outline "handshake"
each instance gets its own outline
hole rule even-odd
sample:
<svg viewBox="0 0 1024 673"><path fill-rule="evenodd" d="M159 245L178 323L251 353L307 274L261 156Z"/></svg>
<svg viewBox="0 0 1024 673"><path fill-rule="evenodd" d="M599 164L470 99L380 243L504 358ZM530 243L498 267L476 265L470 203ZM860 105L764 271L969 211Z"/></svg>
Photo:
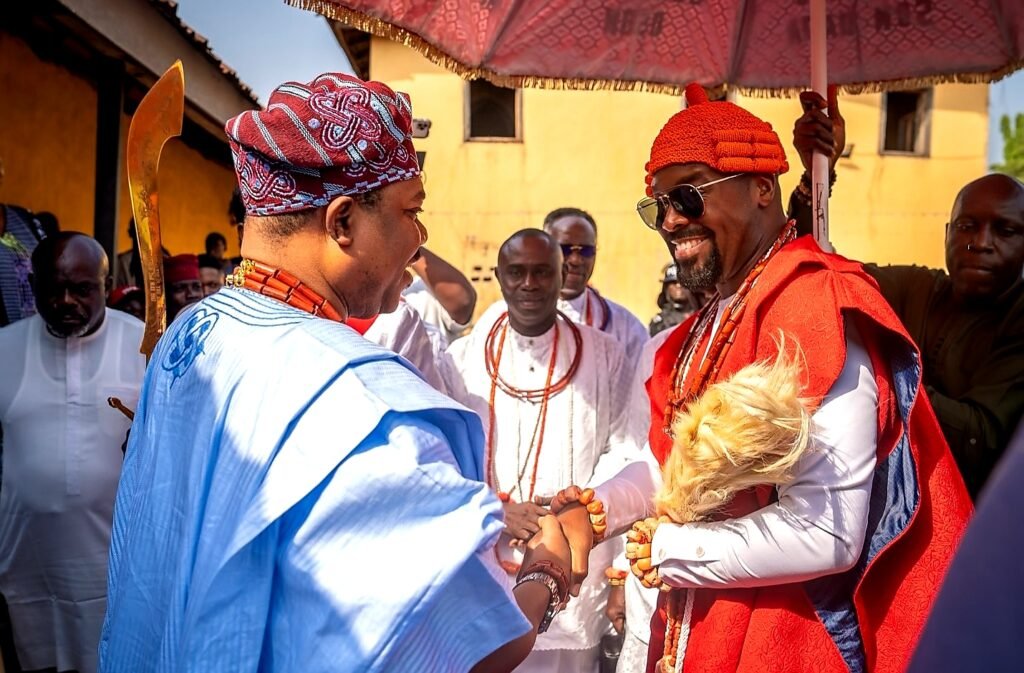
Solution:
<svg viewBox="0 0 1024 673"><path fill-rule="evenodd" d="M604 535L606 525L603 504L594 498L593 490L570 486L549 499L535 498L533 502L518 503L507 501L503 503L506 531L513 539L513 545L526 544L523 567L528 568L540 562L551 563L565 571L570 580L570 595L578 596L582 584L588 574L590 551Z"/></svg>

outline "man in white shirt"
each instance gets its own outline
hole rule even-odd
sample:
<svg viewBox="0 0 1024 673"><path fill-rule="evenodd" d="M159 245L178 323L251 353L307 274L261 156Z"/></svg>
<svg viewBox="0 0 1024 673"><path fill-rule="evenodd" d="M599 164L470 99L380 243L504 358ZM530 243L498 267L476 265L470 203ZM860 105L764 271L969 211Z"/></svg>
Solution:
<svg viewBox="0 0 1024 673"><path fill-rule="evenodd" d="M578 323L594 327L612 336L622 344L630 363L636 363L642 348L649 338L647 329L628 309L602 296L590 283L596 262L597 250L597 227L594 218L587 212L577 208L566 207L554 210L545 217L543 228L560 245L565 265L565 274L558 309Z"/></svg>
<svg viewBox="0 0 1024 673"><path fill-rule="evenodd" d="M107 257L98 242L80 233L64 232L43 241L32 254L33 284L38 314L0 330L0 422L4 427L3 482L0 495L0 591L8 601L17 655L24 670L49 669L90 673L96 670L99 637L106 606L107 564L114 499L122 463L121 447L131 422L107 403L107 397L117 397L134 409L144 375L146 361L138 351L144 324L130 315L104 307L110 284Z"/></svg>
<svg viewBox="0 0 1024 673"><path fill-rule="evenodd" d="M618 470L637 450L627 439L627 403L632 372L620 344L608 335L570 320L556 310L562 275L561 252L551 237L539 229L526 229L510 237L499 250L497 277L508 309L489 322L478 322L471 334L450 346L447 376L450 394L481 416L488 439L485 460L485 477L504 502L506 531L496 547L504 569L513 573L521 561L521 544L537 531L537 519L546 512L539 504L570 484L598 481ZM533 652L516 671L531 672L591 673L596 670L600 637L609 627L602 610L608 593L603 577L595 573L584 583L579 597L554 619L548 632L539 636ZM613 543L596 552L591 562L609 564L616 550Z"/></svg>

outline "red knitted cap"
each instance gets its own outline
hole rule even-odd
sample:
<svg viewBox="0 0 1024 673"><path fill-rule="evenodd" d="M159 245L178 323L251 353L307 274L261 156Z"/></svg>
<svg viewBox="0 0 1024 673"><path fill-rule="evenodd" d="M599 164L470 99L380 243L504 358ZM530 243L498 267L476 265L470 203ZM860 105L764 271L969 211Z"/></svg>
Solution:
<svg viewBox="0 0 1024 673"><path fill-rule="evenodd" d="M164 267L165 282L168 284L184 281L199 280L199 268L197 255L191 254L181 254L163 259Z"/></svg>
<svg viewBox="0 0 1024 673"><path fill-rule="evenodd" d="M645 166L646 173L647 195L653 195L651 184L654 174L659 170L672 164L703 163L722 173L739 173L743 172L779 174L786 172L789 167L783 146L771 125L731 102L722 101L710 102L700 84L692 83L685 88L687 107L671 117L659 133L652 146L650 160Z"/></svg>

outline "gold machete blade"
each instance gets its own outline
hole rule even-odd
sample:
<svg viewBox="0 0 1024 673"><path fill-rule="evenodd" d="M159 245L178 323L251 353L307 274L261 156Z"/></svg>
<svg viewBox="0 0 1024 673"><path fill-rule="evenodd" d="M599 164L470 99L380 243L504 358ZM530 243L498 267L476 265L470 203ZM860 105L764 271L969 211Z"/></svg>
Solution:
<svg viewBox="0 0 1024 673"><path fill-rule="evenodd" d="M180 59L170 67L144 96L131 120L127 140L126 156L128 180L140 254L145 294L145 331L139 350L148 360L166 327L165 295L157 182L159 161L163 148L168 139L181 135L184 110L184 73Z"/></svg>

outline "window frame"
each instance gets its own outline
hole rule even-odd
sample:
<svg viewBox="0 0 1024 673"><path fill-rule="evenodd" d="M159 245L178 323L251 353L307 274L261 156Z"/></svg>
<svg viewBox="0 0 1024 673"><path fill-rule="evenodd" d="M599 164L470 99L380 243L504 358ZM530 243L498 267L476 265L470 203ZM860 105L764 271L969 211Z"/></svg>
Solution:
<svg viewBox="0 0 1024 673"><path fill-rule="evenodd" d="M514 115L515 133L514 137L494 136L472 136L471 131L471 88L472 82L467 80L464 84L464 112L463 123L464 129L463 142L506 143L523 143L523 103L522 88L513 88L514 94L513 111Z"/></svg>
<svg viewBox="0 0 1024 673"><path fill-rule="evenodd" d="M880 96L880 118L878 152L880 156L893 156L917 158L930 158L932 125L934 105L934 87L918 89L899 90L891 92L883 92ZM888 98L890 93L915 93L921 96L919 103L920 127L915 140L915 149L910 151L887 149L885 145L888 120Z"/></svg>

